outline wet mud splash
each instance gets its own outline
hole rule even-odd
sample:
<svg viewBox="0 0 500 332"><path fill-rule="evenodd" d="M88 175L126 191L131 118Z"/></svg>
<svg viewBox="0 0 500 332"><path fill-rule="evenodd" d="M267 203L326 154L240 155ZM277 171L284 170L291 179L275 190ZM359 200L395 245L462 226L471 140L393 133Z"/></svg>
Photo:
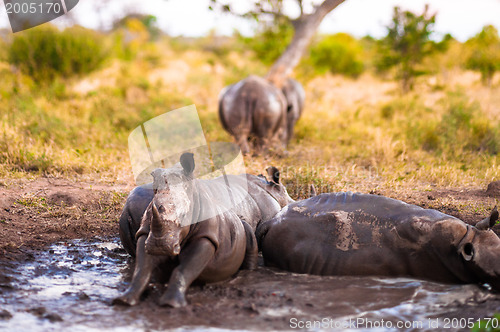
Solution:
<svg viewBox="0 0 500 332"><path fill-rule="evenodd" d="M172 329L213 330L236 329L240 330L289 329L305 327L316 330L328 329L341 330L360 328L378 330L400 330L396 324L407 323L407 329L430 330L438 326L442 329L448 320L469 318L474 320L492 315L500 310L500 296L474 285L447 285L413 279L364 277L324 277L293 274L262 267L254 271L242 271L234 278L228 281L203 286L194 284L188 292L189 306L177 309L157 307L156 302L164 289L163 285L152 283L139 306L131 308L111 306L111 300L125 290L130 280L132 262L121 248L117 239L109 241L55 243L48 251L34 252L32 261L10 264L0 275L0 330L33 331L65 330L78 331L132 331Z"/></svg>

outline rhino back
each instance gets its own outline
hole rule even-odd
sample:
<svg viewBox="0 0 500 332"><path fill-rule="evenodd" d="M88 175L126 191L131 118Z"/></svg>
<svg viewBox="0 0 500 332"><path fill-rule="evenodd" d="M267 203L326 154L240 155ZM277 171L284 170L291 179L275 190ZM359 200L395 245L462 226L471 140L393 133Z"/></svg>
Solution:
<svg viewBox="0 0 500 332"><path fill-rule="evenodd" d="M437 265L436 269L441 269L440 257L432 255L432 250L427 250L430 243L426 235L425 226L440 220L453 218L434 210L428 210L393 199L373 195L346 193L332 193L319 195L315 197L288 205L273 219L258 228L257 235L266 263L292 272L325 275L408 275L426 277L427 264ZM442 274L444 279L455 279L447 270L443 269Z"/></svg>
<svg viewBox="0 0 500 332"><path fill-rule="evenodd" d="M267 220L273 217L282 207L273 196L263 188L256 185L252 180L251 175L244 174L242 175L227 175L226 178L221 177L211 180L200 180L210 193L211 197L217 198L223 206L229 207L239 218L245 220L252 228L255 232L258 223L263 220Z"/></svg>
<svg viewBox="0 0 500 332"><path fill-rule="evenodd" d="M221 98L219 108L220 117L226 130L228 130L232 135L239 134L240 131L246 131L264 135L270 130L272 131L276 130L280 119L284 116L285 106L285 101L281 91L262 78L255 76L249 76L249 77L237 83L230 86L224 93Z"/></svg>
<svg viewBox="0 0 500 332"><path fill-rule="evenodd" d="M399 224L411 218L419 218L431 221L436 221L451 218L453 218L436 210L421 208L421 207L390 198L376 195L347 192L340 192L338 193L328 193L319 195L303 201L297 202L295 209L302 209L314 214L323 213L330 213L336 211L341 211L355 215L358 220L368 219L375 222L382 221L386 226Z"/></svg>

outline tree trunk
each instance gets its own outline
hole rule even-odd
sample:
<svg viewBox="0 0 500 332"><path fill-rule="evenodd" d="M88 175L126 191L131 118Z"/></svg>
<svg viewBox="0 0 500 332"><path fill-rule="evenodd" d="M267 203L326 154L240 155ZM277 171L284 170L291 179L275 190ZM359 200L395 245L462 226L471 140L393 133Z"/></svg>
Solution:
<svg viewBox="0 0 500 332"><path fill-rule="evenodd" d="M292 70L296 67L308 46L311 40L325 16L345 0L325 0L312 14L302 15L294 22L294 35L290 44L281 56L276 61L272 66L267 75L267 79L277 86L281 88L287 77L291 74Z"/></svg>

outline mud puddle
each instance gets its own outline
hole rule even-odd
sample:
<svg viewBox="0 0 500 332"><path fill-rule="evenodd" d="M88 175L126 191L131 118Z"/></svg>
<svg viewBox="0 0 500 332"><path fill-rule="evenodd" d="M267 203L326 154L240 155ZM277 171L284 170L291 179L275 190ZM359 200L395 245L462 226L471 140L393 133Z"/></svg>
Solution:
<svg viewBox="0 0 500 332"><path fill-rule="evenodd" d="M132 331L178 329L218 331L228 329L246 330L291 329L306 328L310 330L429 330L446 328L447 321L451 330L459 330L465 323L464 319L474 320L491 316L500 310L500 296L474 285L447 285L412 279L363 277L324 277L293 274L262 267L254 271L242 271L234 278L228 281L203 286L195 285L188 292L189 306L177 309L157 307L156 302L164 289L163 285L151 284L140 305L132 308L111 306L111 300L126 290L131 274L129 266L132 262L121 248L117 239L109 241L97 240L93 242L77 241L55 244L46 251L34 252L32 261L13 263L4 273L0 285L0 330L31 331L103 331Z"/></svg>

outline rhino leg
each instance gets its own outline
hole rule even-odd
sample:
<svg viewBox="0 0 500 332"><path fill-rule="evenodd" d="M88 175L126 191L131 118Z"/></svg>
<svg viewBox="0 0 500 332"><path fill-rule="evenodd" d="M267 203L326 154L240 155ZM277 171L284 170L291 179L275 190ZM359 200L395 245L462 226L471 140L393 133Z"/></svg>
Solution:
<svg viewBox="0 0 500 332"><path fill-rule="evenodd" d="M262 250L263 242L265 238L265 237L273 224L273 220L269 220L267 221L259 224L255 232L255 236L259 251L260 250Z"/></svg>
<svg viewBox="0 0 500 332"><path fill-rule="evenodd" d="M215 248L211 241L206 238L203 238L183 248L179 257L179 264L173 271L168 284L167 290L160 299L158 303L162 306L179 307L187 305L187 302L185 296L187 290L193 281L197 279L208 264L213 259L215 252Z"/></svg>
<svg viewBox="0 0 500 332"><path fill-rule="evenodd" d="M258 156L266 152L267 152L267 146L268 148L267 140L263 137L257 137L255 138L254 149L254 155Z"/></svg>
<svg viewBox="0 0 500 332"><path fill-rule="evenodd" d="M257 243L254 232L248 223L243 220L242 221L245 230L246 240L246 248L245 257L241 267L241 269L253 270L256 269L258 260L258 248Z"/></svg>
<svg viewBox="0 0 500 332"><path fill-rule="evenodd" d="M248 135L240 135L236 137L235 138L237 144L240 148L243 155L247 155L250 151L250 148L248 142Z"/></svg>
<svg viewBox="0 0 500 332"><path fill-rule="evenodd" d="M137 254L135 268L131 284L125 293L121 296L114 299L112 303L116 304L133 306L138 303L141 296L148 284L154 269L164 258L148 255L145 251L145 242L147 238L147 235L142 235L137 242Z"/></svg>

